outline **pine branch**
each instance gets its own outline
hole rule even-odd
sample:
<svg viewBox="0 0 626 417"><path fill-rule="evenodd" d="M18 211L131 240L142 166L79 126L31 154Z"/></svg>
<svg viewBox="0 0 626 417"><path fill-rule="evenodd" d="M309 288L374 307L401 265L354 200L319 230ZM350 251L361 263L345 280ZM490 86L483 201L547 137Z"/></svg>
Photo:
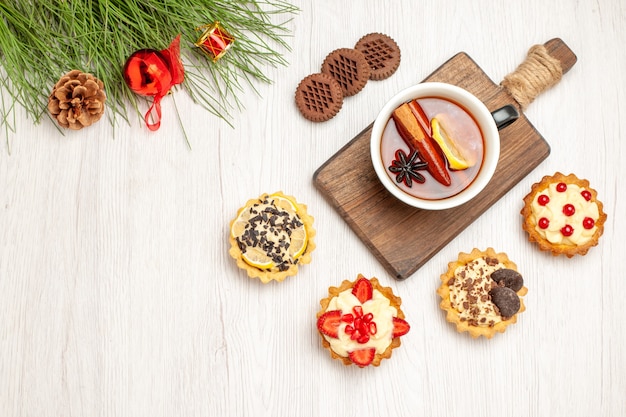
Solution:
<svg viewBox="0 0 626 417"><path fill-rule="evenodd" d="M299 9L283 0L233 0L229 1L209 0L71 0L8 0L0 2L0 95L0 124L13 131L15 103L22 106L37 124L46 114L47 99L52 87L60 76L72 69L91 73L104 82L107 95L107 115L115 126L119 118L128 122L128 109L132 108L140 116L139 103L143 101L124 84L122 69L127 58L136 50L146 48L160 50L166 48L174 37L181 33L181 55L185 68L185 81L181 86L199 106L232 124L233 110L242 108L238 96L246 84L255 89L255 82L271 83L263 70L269 66L283 66L287 63L280 51L290 49L285 39L289 36L288 24ZM237 40L224 57L214 64L193 45L200 34L195 28L218 20Z"/></svg>

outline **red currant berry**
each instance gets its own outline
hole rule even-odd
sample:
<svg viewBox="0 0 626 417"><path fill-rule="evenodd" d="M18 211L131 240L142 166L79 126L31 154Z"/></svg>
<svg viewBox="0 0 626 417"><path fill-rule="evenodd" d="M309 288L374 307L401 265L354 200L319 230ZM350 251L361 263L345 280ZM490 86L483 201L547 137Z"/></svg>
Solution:
<svg viewBox="0 0 626 417"><path fill-rule="evenodd" d="M589 217L585 217L583 220L583 227L586 229L592 229L595 225L595 220Z"/></svg>
<svg viewBox="0 0 626 417"><path fill-rule="evenodd" d="M575 212L575 207L571 204L565 204L563 207L562 211L564 215L568 216L572 216Z"/></svg>
<svg viewBox="0 0 626 417"><path fill-rule="evenodd" d="M547 205L550 201L550 197L544 194L542 194L538 196L538 200L537 201L539 205L543 206Z"/></svg>
<svg viewBox="0 0 626 417"><path fill-rule="evenodd" d="M559 192L565 192L567 189L567 184L563 182L557 184L556 189Z"/></svg>
<svg viewBox="0 0 626 417"><path fill-rule="evenodd" d="M586 201L590 201L592 197L591 192L587 190L583 190L582 192L581 190L581 194Z"/></svg>
<svg viewBox="0 0 626 417"><path fill-rule="evenodd" d="M542 229L547 229L549 226L549 221L547 218L543 217L541 218L540 218L538 222L538 226Z"/></svg>
<svg viewBox="0 0 626 417"><path fill-rule="evenodd" d="M562 235L567 237L572 235L574 231L573 227L570 225L566 224L561 230Z"/></svg>

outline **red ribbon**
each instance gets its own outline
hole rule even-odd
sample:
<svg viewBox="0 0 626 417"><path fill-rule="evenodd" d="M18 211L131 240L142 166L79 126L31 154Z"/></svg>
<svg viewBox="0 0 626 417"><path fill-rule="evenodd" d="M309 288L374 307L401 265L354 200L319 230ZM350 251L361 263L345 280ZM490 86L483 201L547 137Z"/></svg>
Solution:
<svg viewBox="0 0 626 417"><path fill-rule="evenodd" d="M154 131L158 130L160 126L161 122L161 110L160 101L163 96L160 95L155 97L151 106L148 111L144 116L144 120L149 130ZM153 123L150 123L150 119L152 111L156 111L156 118L152 117L153 120L157 120Z"/></svg>

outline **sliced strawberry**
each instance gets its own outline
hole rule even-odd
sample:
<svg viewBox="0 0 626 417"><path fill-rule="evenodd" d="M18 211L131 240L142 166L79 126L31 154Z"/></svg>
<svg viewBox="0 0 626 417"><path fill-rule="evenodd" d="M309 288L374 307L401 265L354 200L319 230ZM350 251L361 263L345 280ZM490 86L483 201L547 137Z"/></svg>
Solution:
<svg viewBox="0 0 626 417"><path fill-rule="evenodd" d="M330 337L337 338L338 336L338 329L341 323L342 314L342 310L332 310L334 311L329 311L320 316L317 323L317 327L320 332Z"/></svg>
<svg viewBox="0 0 626 417"><path fill-rule="evenodd" d="M349 357L352 362L360 367L364 367L371 364L375 356L375 348L369 348L367 349L363 349L354 351L349 353Z"/></svg>
<svg viewBox="0 0 626 417"><path fill-rule="evenodd" d="M402 319L397 317L393 317L393 329L392 338L393 338L405 335L410 329L410 325L406 321Z"/></svg>
<svg viewBox="0 0 626 417"><path fill-rule="evenodd" d="M371 282L367 278L361 277L357 281L354 285L352 290L352 294L356 296L358 300L362 303L364 303L372 298L373 294L373 288Z"/></svg>

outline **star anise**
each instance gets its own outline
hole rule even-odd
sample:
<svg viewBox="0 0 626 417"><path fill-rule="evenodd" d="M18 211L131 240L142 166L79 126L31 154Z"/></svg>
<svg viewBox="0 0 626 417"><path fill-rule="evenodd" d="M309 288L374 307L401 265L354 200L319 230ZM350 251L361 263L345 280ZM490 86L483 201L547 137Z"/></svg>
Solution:
<svg viewBox="0 0 626 417"><path fill-rule="evenodd" d="M421 183L425 183L425 177L417 171L427 168L427 163L419 160L417 151L413 151L409 156L401 149L398 149L395 154L396 159L392 161L392 165L387 168L396 175L396 181L398 184L402 182L408 187L412 187L414 181Z"/></svg>

